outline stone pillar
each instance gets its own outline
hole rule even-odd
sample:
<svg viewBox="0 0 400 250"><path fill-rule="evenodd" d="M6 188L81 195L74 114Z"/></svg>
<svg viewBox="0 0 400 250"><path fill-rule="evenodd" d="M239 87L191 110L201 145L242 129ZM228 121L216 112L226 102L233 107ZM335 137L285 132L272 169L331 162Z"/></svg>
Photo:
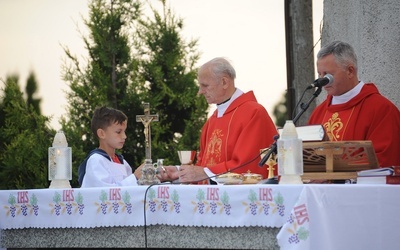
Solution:
<svg viewBox="0 0 400 250"><path fill-rule="evenodd" d="M287 97L288 105L288 116L292 119L301 111L300 107L295 110L295 114L292 116L294 110L307 86L313 82L315 74L314 69L315 66L313 49L314 45L313 38L312 1L313 0L305 0L301 1L291 0L286 0L285 3L286 40L287 74L287 89L288 93ZM315 103L311 103L309 107L295 124L298 125L304 125L306 124L311 113L315 106ZM307 91L302 100L303 103L307 103L311 99L313 92L311 91Z"/></svg>
<svg viewBox="0 0 400 250"><path fill-rule="evenodd" d="M379 1L375 0L324 0L324 10L322 40L322 46L334 40L341 40L349 43L353 46L358 57L358 73L359 79L365 82L372 82L376 84L381 94L388 98L400 109L400 27L400 1L396 0ZM324 90L316 101L319 103L327 96Z"/></svg>

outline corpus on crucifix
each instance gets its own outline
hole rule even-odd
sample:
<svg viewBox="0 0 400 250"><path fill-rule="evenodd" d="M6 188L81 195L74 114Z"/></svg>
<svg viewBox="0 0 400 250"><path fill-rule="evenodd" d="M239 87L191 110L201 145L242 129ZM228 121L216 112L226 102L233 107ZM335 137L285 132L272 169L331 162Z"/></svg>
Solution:
<svg viewBox="0 0 400 250"><path fill-rule="evenodd" d="M145 103L143 104L144 108L144 115L137 115L136 118L136 122L142 122L144 126L145 144L145 151L146 159L151 159L151 133L150 124L151 122L158 121L158 115L156 114L151 115L150 112L150 105L149 103Z"/></svg>

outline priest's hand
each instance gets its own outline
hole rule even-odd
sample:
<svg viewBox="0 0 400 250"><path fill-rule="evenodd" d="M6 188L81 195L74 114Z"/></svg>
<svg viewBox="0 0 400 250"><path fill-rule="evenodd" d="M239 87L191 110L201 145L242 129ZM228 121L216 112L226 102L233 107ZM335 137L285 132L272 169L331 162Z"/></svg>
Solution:
<svg viewBox="0 0 400 250"><path fill-rule="evenodd" d="M173 181L178 179L179 178L178 169L176 166L163 166L162 169L160 169L157 175L157 176L161 182L169 181Z"/></svg>
<svg viewBox="0 0 400 250"><path fill-rule="evenodd" d="M188 165L181 165L179 172L179 181L182 183L186 183L199 182L209 178L208 177L204 170L204 168L200 166Z"/></svg>

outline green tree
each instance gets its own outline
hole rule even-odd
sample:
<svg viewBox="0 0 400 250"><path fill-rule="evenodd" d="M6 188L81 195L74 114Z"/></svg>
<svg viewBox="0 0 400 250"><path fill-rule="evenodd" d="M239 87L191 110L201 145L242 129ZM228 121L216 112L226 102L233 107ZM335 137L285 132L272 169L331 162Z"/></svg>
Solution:
<svg viewBox="0 0 400 250"><path fill-rule="evenodd" d="M140 92L147 93L144 98L159 115L159 122L153 124L152 132L153 138L153 155L159 158L166 158L168 163L178 163L177 149L198 149L200 132L202 126L207 118L208 105L205 99L197 97L198 87L196 83L196 70L195 65L201 55L196 51L198 40L185 41L180 34L184 26L183 20L176 17L166 5L166 0L160 0L162 7L162 13L158 12L154 7L150 6L153 16L140 19L135 38L135 44L141 59L140 70L143 80L146 84Z"/></svg>
<svg viewBox="0 0 400 250"><path fill-rule="evenodd" d="M4 119L4 123L0 128L0 139L1 143L0 154L0 189L16 189L43 188L49 185L47 172L48 166L48 147L51 145L55 132L48 128L49 118L41 115L36 112L33 107L28 107L18 84L18 76L9 76L6 81L1 103L1 108Z"/></svg>
<svg viewBox="0 0 400 250"><path fill-rule="evenodd" d="M104 0L94 0L89 3L89 20L83 20L90 33L89 37L83 37L89 56L86 66L81 66L79 59L71 53L67 47L63 48L72 64L63 66L63 79L68 83L71 91L67 92L67 97L69 105L67 109L68 116L61 119L62 128L73 151L74 178L71 185L77 186L77 168L88 152L98 146L98 141L92 134L90 128L92 114L96 107L105 105L119 109L127 114L129 127L127 133L128 139L124 147L127 157L132 154L133 158L125 157L133 167L140 161L133 157L144 157L129 152L137 142L137 137L131 135L136 132L134 115L141 110L140 95L128 89L128 84L132 89L137 84L134 77L137 65L131 55L127 32L132 22L140 13L140 5L137 1L125 0L114 0L109 2Z"/></svg>
<svg viewBox="0 0 400 250"><path fill-rule="evenodd" d="M35 95L38 89L38 86L34 72L30 72L29 76L28 77L26 86L25 90L27 97L26 102L28 107L32 106L37 113L37 114L41 114L40 106L41 98L36 98Z"/></svg>
<svg viewBox="0 0 400 250"><path fill-rule="evenodd" d="M273 110L273 114L275 117L275 123L277 127L283 127L287 119L288 121L289 117L287 113L287 92L285 92L282 97L281 101L280 101L275 105Z"/></svg>

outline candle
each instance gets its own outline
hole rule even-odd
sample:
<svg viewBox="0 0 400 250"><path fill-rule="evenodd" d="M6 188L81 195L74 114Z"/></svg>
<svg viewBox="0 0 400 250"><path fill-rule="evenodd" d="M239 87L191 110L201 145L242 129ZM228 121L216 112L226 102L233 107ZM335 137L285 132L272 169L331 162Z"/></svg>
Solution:
<svg viewBox="0 0 400 250"><path fill-rule="evenodd" d="M298 138L297 134L296 129L292 121L287 121L283 129L282 136L278 139L277 143L278 149L278 172L280 176L280 184L293 184L302 183L300 176L303 174L303 165L302 144L302 140Z"/></svg>
<svg viewBox="0 0 400 250"><path fill-rule="evenodd" d="M56 148L55 162L55 179L68 179L68 176L66 176L67 164L67 158L64 151L65 151L64 148Z"/></svg>
<svg viewBox="0 0 400 250"><path fill-rule="evenodd" d="M288 144L286 147L285 156L284 169L283 167L284 173L285 174L296 174L294 157L293 146L292 148L293 141L286 141L288 142L284 142L284 144Z"/></svg>
<svg viewBox="0 0 400 250"><path fill-rule="evenodd" d="M53 145L49 149L49 180L72 180L72 150L68 145L64 133L61 131L59 131L54 138Z"/></svg>

